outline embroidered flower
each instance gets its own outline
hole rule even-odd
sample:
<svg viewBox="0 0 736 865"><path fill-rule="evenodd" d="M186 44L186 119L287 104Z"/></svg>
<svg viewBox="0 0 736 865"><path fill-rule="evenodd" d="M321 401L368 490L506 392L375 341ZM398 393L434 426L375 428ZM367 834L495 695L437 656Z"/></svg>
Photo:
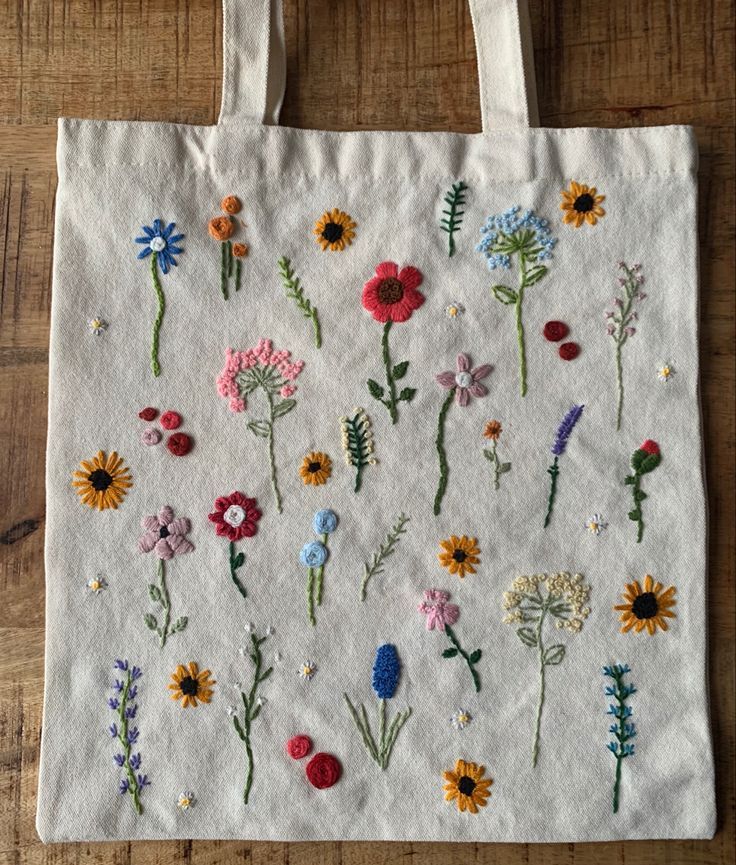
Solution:
<svg viewBox="0 0 736 865"><path fill-rule="evenodd" d="M451 716L451 725L457 730L465 729L472 721L472 715L466 710L461 708Z"/></svg>
<svg viewBox="0 0 736 865"><path fill-rule="evenodd" d="M311 680L319 668L317 666L312 660L307 660L300 665L299 674L300 678L307 680Z"/></svg>
<svg viewBox="0 0 736 865"><path fill-rule="evenodd" d="M484 438L494 441L498 441L502 432L502 426L499 420L489 420L485 425L483 433Z"/></svg>
<svg viewBox="0 0 736 865"><path fill-rule="evenodd" d="M184 456L190 452L192 445L192 439L185 433L178 432L171 435L166 442L166 446L170 453L175 456Z"/></svg>
<svg viewBox="0 0 736 865"><path fill-rule="evenodd" d="M323 509L316 513L313 520L313 527L315 534L321 535L330 534L335 531L338 523L338 518L335 512L329 509Z"/></svg>
<svg viewBox="0 0 736 865"><path fill-rule="evenodd" d="M303 565L308 568L307 577L307 610L310 623L315 627L316 621L314 610L315 603L320 606L322 601L324 566L329 554L327 546L328 537L337 528L338 518L334 511L326 508L317 512L313 519L313 531L320 536L321 540L306 543L300 553L300 559Z"/></svg>
<svg viewBox="0 0 736 865"><path fill-rule="evenodd" d="M232 542L238 541L245 537L253 537L257 531L257 524L262 515L258 508L256 499L246 497L242 492L234 491L228 496L218 497L214 503L214 512L209 514L208 519L215 525L216 535L228 538Z"/></svg>
<svg viewBox="0 0 736 865"><path fill-rule="evenodd" d="M179 794L177 805L183 812L189 810L195 806L196 800L194 793L191 791L184 791Z"/></svg>
<svg viewBox="0 0 736 865"><path fill-rule="evenodd" d="M170 268L177 265L176 256L184 252L177 244L184 238L183 234L172 235L175 225L173 221L163 228L162 220L154 219L152 227L142 226L143 236L135 238L135 243L144 245L144 249L139 252L138 259L143 259L154 254L164 274L168 274Z"/></svg>
<svg viewBox="0 0 736 865"><path fill-rule="evenodd" d="M300 734L290 738L286 744L286 750L289 756L296 760L302 759L311 752L313 745L312 741L308 735Z"/></svg>
<svg viewBox="0 0 736 865"><path fill-rule="evenodd" d="M150 422L154 420L158 415L158 410L153 407L146 407L138 413L138 417L146 422Z"/></svg>
<svg viewBox="0 0 736 865"><path fill-rule="evenodd" d="M546 322L543 329L543 335L545 339L551 342L558 342L568 335L569 329L566 323L556 320L551 320Z"/></svg>
<svg viewBox="0 0 736 865"><path fill-rule="evenodd" d="M74 472L72 484L76 489L82 503L100 511L111 508L116 510L132 485L131 474L115 450L108 455L103 451L98 451L97 455L90 460L82 460L80 464L83 470Z"/></svg>
<svg viewBox="0 0 736 865"><path fill-rule="evenodd" d="M447 318L453 319L457 318L463 315L466 311L464 306L458 302L452 302L445 307L445 314Z"/></svg>
<svg viewBox="0 0 736 865"><path fill-rule="evenodd" d="M179 665L176 670L171 676L173 683L167 687L173 692L170 696L175 700L182 700L182 708L197 707L199 703L209 704L212 697L213 690L216 680L211 679L211 670L200 671L197 663L191 661L188 666Z"/></svg>
<svg viewBox="0 0 736 865"><path fill-rule="evenodd" d="M492 370L491 365L484 365L471 369L470 360L467 354L462 353L457 355L456 366L456 372L448 371L436 375L436 380L443 388L454 391L457 404L465 408L469 403L471 395L475 397L481 397L489 394L486 386L480 383L480 380L486 378Z"/></svg>
<svg viewBox="0 0 736 865"><path fill-rule="evenodd" d="M174 430L179 428L182 422L182 418L180 414L171 410L166 410L161 416L159 421L162 427L167 430Z"/></svg>
<svg viewBox="0 0 736 865"><path fill-rule="evenodd" d="M362 471L368 465L375 465L377 461L374 455L375 444L371 427L371 421L363 408L355 407L351 417L342 416L339 420L341 428L343 450L346 464L356 468L354 490L357 494L362 484Z"/></svg>
<svg viewBox="0 0 736 865"><path fill-rule="evenodd" d="M86 587L93 593L97 595L108 587L108 582L101 576L99 575L89 579L86 583Z"/></svg>
<svg viewBox="0 0 736 865"><path fill-rule="evenodd" d="M138 540L138 548L140 552L147 553L153 551L159 559L168 560L176 555L188 553L194 551L194 545L184 536L190 531L191 525L188 518L174 518L174 510L168 505L162 507L157 515L146 516L141 520L141 525L145 532Z"/></svg>
<svg viewBox="0 0 736 865"><path fill-rule="evenodd" d="M211 237L216 240L222 242L229 240L234 232L235 224L233 220L228 216L218 216L211 219L208 224L208 230Z"/></svg>
<svg viewBox="0 0 736 865"><path fill-rule="evenodd" d="M365 283L362 296L362 304L373 316L375 320L382 323L393 322L405 322L411 317L412 313L424 303L425 297L417 290L423 279L419 270L411 266L399 268L397 264L387 261L378 265L375 270L376 275Z"/></svg>
<svg viewBox="0 0 736 865"><path fill-rule="evenodd" d="M352 243L357 225L348 214L334 207L333 211L327 211L315 222L314 235L323 252L327 250L334 251L342 251Z"/></svg>
<svg viewBox="0 0 736 865"><path fill-rule="evenodd" d="M334 755L322 752L320 752L313 757L306 766L305 773L307 778L311 785L317 789L326 789L331 787L339 780L342 771L340 763Z"/></svg>
<svg viewBox="0 0 736 865"><path fill-rule="evenodd" d="M455 770L443 772L443 778L447 782L444 786L446 801L455 801L459 812L469 811L474 814L478 813L478 807L485 807L491 794L489 789L493 782L492 778L485 778L485 766L462 760L457 760Z"/></svg>
<svg viewBox="0 0 736 865"><path fill-rule="evenodd" d="M380 699L389 699L393 697L398 686L401 666L396 648L393 644L384 644L377 649L373 670L372 681L372 687Z"/></svg>
<svg viewBox="0 0 736 865"><path fill-rule="evenodd" d="M666 363L659 367L657 371L657 376L660 381L664 382L668 382L672 377L675 373L674 369L670 364Z"/></svg>
<svg viewBox="0 0 736 865"><path fill-rule="evenodd" d="M88 328L93 335L98 336L104 333L108 328L108 323L100 317L95 317L88 320Z"/></svg>
<svg viewBox="0 0 736 865"><path fill-rule="evenodd" d="M237 259L241 259L247 257L249 252L249 248L247 244L237 242L232 244L232 255Z"/></svg>
<svg viewBox="0 0 736 865"><path fill-rule="evenodd" d="M152 427L147 427L141 434L141 442L148 446L153 446L161 442L162 435L160 431Z"/></svg>
<svg viewBox="0 0 736 865"><path fill-rule="evenodd" d="M223 212L229 215L236 215L241 211L242 207L240 199L234 195L228 195L221 200L221 208Z"/></svg>
<svg viewBox="0 0 736 865"><path fill-rule="evenodd" d="M568 224L574 224L574 228L579 228L585 223L596 226L597 220L605 215L605 210L600 205L605 200L605 196L597 194L596 187L591 187L571 180L569 190L561 190L562 202L559 207L563 212L563 223Z"/></svg>
<svg viewBox="0 0 736 865"><path fill-rule="evenodd" d="M119 780L118 790L121 795L130 794L133 807L138 815L144 813L140 800L140 794L143 789L151 784L147 775L140 772L143 763L141 753L133 751L133 746L138 744L140 733L138 727L130 724L138 713L138 705L134 702L138 695L138 681L142 676L142 670L134 665L130 665L128 660L116 659L114 663L116 677L112 686L115 696L107 698L108 708L116 712L117 720L108 726L108 731L121 750L112 757L115 765L124 770L124 777Z"/></svg>
<svg viewBox="0 0 736 865"><path fill-rule="evenodd" d="M320 567L326 562L328 555L328 549L324 544L318 541L310 541L303 546L300 552L300 560L303 565L310 568Z"/></svg>
<svg viewBox="0 0 736 865"><path fill-rule="evenodd" d="M457 574L462 579L467 573L472 574L477 572L473 566L479 563L480 548L477 544L477 539L463 535L462 537L452 536L447 540L440 541L440 546L443 550L438 555L439 563L453 574Z"/></svg>
<svg viewBox="0 0 736 865"><path fill-rule="evenodd" d="M601 532L608 528L608 524L601 514L595 513L585 522L585 527L587 531L596 536L601 534Z"/></svg>
<svg viewBox="0 0 736 865"><path fill-rule="evenodd" d="M299 473L305 485L324 485L332 474L332 463L330 457L323 453L313 451L303 458Z"/></svg>
<svg viewBox="0 0 736 865"><path fill-rule="evenodd" d="M621 633L626 633L633 629L637 634L645 628L649 635L654 635L658 627L664 631L668 630L667 618L676 618L676 614L671 609L677 602L675 598L676 588L671 586L665 590L660 582L655 582L652 575L645 575L643 588L637 579L625 586L624 597L626 603L614 606L615 610L623 612L620 619L623 624L621 628Z"/></svg>
<svg viewBox="0 0 736 865"><path fill-rule="evenodd" d="M454 625L458 619L460 610L457 605L448 603L451 593L436 589L424 590L424 599L418 607L419 611L426 615L426 630L438 629L444 631L447 624Z"/></svg>

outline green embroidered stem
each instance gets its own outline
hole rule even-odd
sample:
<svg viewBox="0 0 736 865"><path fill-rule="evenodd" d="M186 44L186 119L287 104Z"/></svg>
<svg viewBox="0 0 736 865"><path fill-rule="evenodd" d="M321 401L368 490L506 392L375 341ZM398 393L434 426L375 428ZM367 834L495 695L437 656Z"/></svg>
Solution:
<svg viewBox="0 0 736 865"><path fill-rule="evenodd" d="M235 291L239 292L241 285L242 263L240 259L235 260Z"/></svg>
<svg viewBox="0 0 736 865"><path fill-rule="evenodd" d="M321 329L317 310L305 295L300 283L300 279L296 276L288 258L282 256L278 261L278 267L287 298L294 300L305 317L311 320L313 328L315 345L319 349L321 345Z"/></svg>
<svg viewBox="0 0 736 865"><path fill-rule="evenodd" d="M311 625L316 627L316 620L314 612L314 569L309 566L307 573L307 603L308 617Z"/></svg>
<svg viewBox="0 0 736 865"><path fill-rule="evenodd" d="M316 577L316 602L317 606L321 606L322 602L323 582L324 564L318 567ZM328 532L321 535L321 543L326 546L328 539Z"/></svg>
<svg viewBox="0 0 736 865"><path fill-rule="evenodd" d="M519 355L520 390L522 398L527 392L527 386L526 377L527 373L524 330L522 318L522 308L524 293L526 286L526 256L521 252L519 257L520 265L520 282L515 305L515 312L517 340Z"/></svg>
<svg viewBox="0 0 736 865"><path fill-rule="evenodd" d="M616 758L616 763L615 778L613 796L613 812L617 813L619 809L622 762L626 755L623 749L623 745L627 740L625 733L626 716L625 715L625 702L621 692L622 679L622 675L613 675L616 683L616 691L615 695L618 705L618 731L617 738L620 744Z"/></svg>
<svg viewBox="0 0 736 865"><path fill-rule="evenodd" d="M633 520L637 522L637 543L640 543L643 537L644 525L641 503L645 495L640 489L641 475L639 472L635 472L634 477L633 489L634 509L630 512L634 514Z"/></svg>
<svg viewBox="0 0 736 865"><path fill-rule="evenodd" d="M165 299L158 274L158 257L155 251L151 256L151 271L154 289L157 295L158 309L156 317L154 321L152 335L151 360L151 368L155 377L160 376L160 366L158 358L159 348L159 334L165 311Z"/></svg>
<svg viewBox="0 0 736 865"><path fill-rule="evenodd" d="M273 431L275 418L273 396L269 390L267 394L269 405L269 419L268 440L269 460L271 481L271 485L275 499L277 512L282 514L282 502L277 480L277 474L275 460Z"/></svg>
<svg viewBox="0 0 736 865"><path fill-rule="evenodd" d="M481 687L479 675L476 670L474 665L481 659L482 652L479 648L469 655L462 648L453 630L448 623L445 628L448 637L454 648L452 649L446 649L443 653L443 658L451 658L459 655L466 661L472 677L476 692L479 692Z"/></svg>
<svg viewBox="0 0 736 865"><path fill-rule="evenodd" d="M617 416L616 429L620 430L621 424L624 395L623 373L622 360L622 347L625 340L625 335L623 340L617 338L616 349L616 366L618 394L617 407Z"/></svg>
<svg viewBox="0 0 736 865"><path fill-rule="evenodd" d="M378 552L373 554L372 560L370 564L364 562L364 572L361 584L361 600L365 602L367 594L367 584L371 578L383 572L383 564L386 558L392 555L400 537L406 530L404 527L410 519L403 513L401 513L396 523L390 530L387 536L385 543L380 546Z"/></svg>
<svg viewBox="0 0 736 865"><path fill-rule="evenodd" d="M261 646L267 637L258 638L255 633L251 633L251 651L249 656L255 666L253 682L248 695L241 691L241 697L244 709L243 718L239 718L237 714L233 715L233 725L240 738L245 744L247 764L247 773L243 796L244 804L248 804L253 779L254 761L250 738L251 724L259 716L263 703L256 700L257 686L267 679L272 672L272 666L261 674L262 661Z"/></svg>
<svg viewBox="0 0 736 865"><path fill-rule="evenodd" d="M636 313L632 314L632 308L638 293L639 284L636 272L622 263L626 276L619 281L623 288L624 297L616 299L615 303L618 307L618 313L615 307L611 312L607 313L607 317L612 319L613 323L610 332L615 341L615 357L618 394L616 420L616 429L620 430L621 426L624 395L624 381L622 359L622 349L628 338L627 326L636 318ZM633 334L635 329L631 328L629 332Z"/></svg>
<svg viewBox="0 0 736 865"><path fill-rule="evenodd" d="M449 257L452 257L456 252L454 237L455 232L459 230L465 212L457 209L465 205L465 201L464 192L469 188L462 180L453 185L447 193L444 199L445 204L450 208L442 211L444 217L440 221L441 229L448 234L448 245Z"/></svg>
<svg viewBox="0 0 736 865"><path fill-rule="evenodd" d="M437 435L435 441L439 462L439 482L435 498L433 511L436 516L440 514L441 510L441 503L447 487L448 477L448 467L446 454L444 446L445 424L446 417L455 394L455 388L451 388L442 406L438 419Z"/></svg>
<svg viewBox="0 0 736 865"><path fill-rule="evenodd" d="M410 707L396 715L387 728L386 723L386 699L381 699L379 703L379 721L378 744L374 741L364 704L360 704L360 716L345 692L343 695L353 720L361 735L364 744L370 755L382 770L386 769L389 763L392 750L399 732L413 711Z"/></svg>
<svg viewBox="0 0 736 865"><path fill-rule="evenodd" d="M132 682L132 674L130 668L126 673L125 685L121 695L117 712L119 721L117 732L117 738L123 751L124 760L123 764L128 780L128 787L127 791L131 796L134 809L139 816L144 812L140 800L140 787L135 773L130 764L132 746L128 738L128 726L129 720L126 713L129 693Z"/></svg>
<svg viewBox="0 0 736 865"><path fill-rule="evenodd" d="M382 401L387 407L393 424L396 424L398 417L396 405L396 388L394 379L392 374L389 344L389 335L392 325L392 321L388 320L384 326L382 340L382 354L389 394L388 401Z"/></svg>
<svg viewBox="0 0 736 865"><path fill-rule="evenodd" d="M149 583L148 588L149 597L151 601L160 605L164 613L163 623L160 627L157 618L151 613L146 613L143 618L147 627L159 636L159 646L163 648L169 635L182 631L187 627L188 617L181 617L176 620L173 625L170 625L170 614L171 604L165 578L165 566L163 560L159 560L157 568L158 584Z"/></svg>
<svg viewBox="0 0 736 865"><path fill-rule="evenodd" d="M558 462L558 457L555 455L554 463L546 470L551 477L551 484L549 493L547 510L544 523L545 529L549 524L550 522L556 495L557 479L559 473Z"/></svg>
<svg viewBox="0 0 736 865"><path fill-rule="evenodd" d="M235 555L235 544L231 541L229 545L229 560L231 577L233 582L243 598L247 598L247 591L237 575L237 570L241 567L245 560L244 554L242 552Z"/></svg>
<svg viewBox="0 0 736 865"><path fill-rule="evenodd" d="M231 250L230 241L221 243L221 290L224 300L229 300L228 287L228 281L231 257Z"/></svg>
<svg viewBox="0 0 736 865"><path fill-rule="evenodd" d="M620 789L622 770L622 763L625 758L634 754L634 745L628 743L636 737L637 732L632 719L632 710L625 704L628 697L637 692L633 684L628 685L624 684L624 675L630 671L628 665L617 664L609 667L604 667L604 675L613 679L615 687L606 686L606 694L615 698L616 705L609 704L608 714L616 718L617 724L612 725L609 729L616 741L609 742L608 748L614 755L616 759L615 777L613 791L613 813L618 813L620 801Z"/></svg>
<svg viewBox="0 0 736 865"><path fill-rule="evenodd" d="M542 627L547 610L546 602L541 611L536 630L537 645L539 654L540 664L540 687L538 704L535 727L532 756L532 763L534 769L537 765L539 749L539 743L542 713L545 697L545 651L542 640Z"/></svg>
<svg viewBox="0 0 736 865"><path fill-rule="evenodd" d="M356 493L360 490L362 482L362 471L365 466L376 462L373 453L374 448L370 420L362 408L355 408L353 417L340 417L342 436L342 446L346 456L346 462L356 468L356 473L354 489Z"/></svg>

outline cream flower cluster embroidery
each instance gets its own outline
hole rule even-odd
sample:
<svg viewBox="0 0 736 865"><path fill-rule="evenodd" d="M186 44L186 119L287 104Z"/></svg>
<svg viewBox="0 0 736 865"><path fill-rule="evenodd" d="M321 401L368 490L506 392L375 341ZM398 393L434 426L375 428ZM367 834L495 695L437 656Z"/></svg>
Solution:
<svg viewBox="0 0 736 865"><path fill-rule="evenodd" d="M540 589L544 586L550 598L559 600L550 611L556 618L555 626L559 629L564 629L574 633L579 632L590 613L589 601L591 588L585 582L581 574L571 575L568 571L554 574L539 574L515 578L509 591L503 593L503 608L509 611L502 621L506 624L522 623L535 620L533 615L542 603ZM526 600L527 605L522 606Z"/></svg>

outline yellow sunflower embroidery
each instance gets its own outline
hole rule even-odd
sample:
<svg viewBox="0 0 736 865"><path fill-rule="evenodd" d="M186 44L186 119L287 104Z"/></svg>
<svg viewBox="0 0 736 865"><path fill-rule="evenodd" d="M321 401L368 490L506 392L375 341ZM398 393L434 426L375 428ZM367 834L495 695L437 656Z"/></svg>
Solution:
<svg viewBox="0 0 736 865"><path fill-rule="evenodd" d="M626 585L624 593L625 604L617 605L613 609L623 612L620 619L623 623L621 630L624 634L633 628L638 633L645 628L650 635L654 635L658 627L664 631L668 630L667 618L676 618L676 614L670 610L677 603L674 597L677 588L671 586L665 590L662 584L654 581L651 575L645 575L643 590L638 580Z"/></svg>
<svg viewBox="0 0 736 865"><path fill-rule="evenodd" d="M182 707L186 708L189 706L196 707L199 702L206 704L210 703L216 680L210 678L211 673L210 669L199 672L198 664L191 661L187 667L179 665L171 677L173 683L167 687L173 692L170 696L175 700L182 700Z"/></svg>
<svg viewBox="0 0 736 865"><path fill-rule="evenodd" d="M478 813L478 807L485 807L491 794L489 789L494 780L490 778L484 778L485 766L462 760L457 760L455 770L443 772L443 778L447 783L443 786L446 801L455 800L459 811L463 812L467 810L474 814Z"/></svg>
<svg viewBox="0 0 736 865"><path fill-rule="evenodd" d="M440 540L440 545L443 551L438 554L438 559L441 565L446 568L453 574L457 574L462 578L468 573L472 574L476 572L474 565L479 563L480 548L477 544L477 538L451 536L449 540Z"/></svg>
<svg viewBox="0 0 736 865"><path fill-rule="evenodd" d="M325 212L320 219L316 221L314 232L316 239L323 251L342 251L352 243L357 225L347 213L336 208L331 211Z"/></svg>
<svg viewBox="0 0 736 865"><path fill-rule="evenodd" d="M597 194L596 187L589 187L571 180L569 190L561 190L562 202L559 208L564 212L562 221L566 224L573 223L576 228L581 227L585 221L590 225L596 225L598 219L605 215L605 211L600 205L605 200L605 196Z"/></svg>
<svg viewBox="0 0 736 865"><path fill-rule="evenodd" d="M82 503L101 511L109 508L116 509L121 503L132 483L131 474L121 458L114 451L107 457L104 451L99 451L92 460L81 460L80 464L83 470L74 472L72 484L76 489Z"/></svg>
<svg viewBox="0 0 736 865"><path fill-rule="evenodd" d="M332 463L330 457L321 452L312 452L303 458L299 473L305 485L324 485L331 475L332 469Z"/></svg>

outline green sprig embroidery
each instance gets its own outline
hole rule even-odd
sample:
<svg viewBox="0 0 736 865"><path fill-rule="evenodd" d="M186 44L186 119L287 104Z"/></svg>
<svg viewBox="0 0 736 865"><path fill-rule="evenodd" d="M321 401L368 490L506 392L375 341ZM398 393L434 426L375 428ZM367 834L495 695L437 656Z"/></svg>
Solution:
<svg viewBox="0 0 736 865"><path fill-rule="evenodd" d="M448 251L449 257L454 256L456 249L455 244L454 235L460 228L464 214L464 210L459 209L465 206L465 192L469 187L462 181L454 183L445 196L444 201L448 208L442 211L443 217L440 221L441 229L448 234Z"/></svg>
<svg viewBox="0 0 736 865"><path fill-rule="evenodd" d="M438 424L435 444L438 455L439 467L439 480L434 502L433 511L436 517L441 511L441 503L446 491L448 481L449 471L446 453L444 446L445 424L446 418L455 395L455 390L453 387L448 393L442 405L438 418Z"/></svg>
<svg viewBox="0 0 736 865"><path fill-rule="evenodd" d="M637 732L634 722L630 720L633 712L626 702L630 696L638 692L633 684L625 684L624 679L625 675L631 671L628 665L616 664L602 668L604 675L612 679L614 684L605 686L605 693L607 697L612 697L616 702L610 704L607 714L612 716L616 720L609 726L609 733L614 737L615 741L609 741L607 746L616 759L616 766L613 793L613 812L617 813L619 809L621 773L623 760L634 755L635 747L630 741L635 738Z"/></svg>
<svg viewBox="0 0 736 865"><path fill-rule="evenodd" d="M254 760L251 742L251 723L256 720L261 711L263 700L257 697L258 688L271 674L274 668L270 667L262 672L263 661L261 647L266 640L268 635L259 638L254 630L250 633L251 643L251 649L249 656L254 666L254 672L252 684L248 693L241 692L243 709L242 717L237 711L232 717L233 725L238 735L245 745L247 762L247 773L243 796L244 804L248 803L253 780Z"/></svg>
<svg viewBox="0 0 736 865"><path fill-rule="evenodd" d="M317 348L321 348L321 329L317 310L305 295L300 283L300 279L296 276L289 259L285 257L281 257L278 262L279 271L288 298L293 300L306 318L311 320L313 328L315 344Z"/></svg>
<svg viewBox="0 0 736 865"><path fill-rule="evenodd" d="M442 657L448 659L459 656L464 659L470 671L476 692L480 691L481 687L479 675L474 665L481 660L482 654L482 649L477 649L469 654L462 648L456 636L454 631L449 624L445 624L445 631L453 647L445 649L442 654Z"/></svg>
<svg viewBox="0 0 736 865"><path fill-rule="evenodd" d="M177 618L175 622L171 625L171 604L165 578L165 567L164 560L159 559L157 572L158 584L150 583L148 587L149 600L160 605L163 612L163 621L159 624L157 617L151 613L146 613L143 618L147 627L159 636L159 645L162 649L166 643L167 637L175 633L185 630L188 623L188 617L184 616Z"/></svg>
<svg viewBox="0 0 736 865"><path fill-rule="evenodd" d="M342 446L345 453L346 463L356 469L354 488L356 493L360 490L362 483L362 473L364 468L369 465L375 465L377 461L374 456L374 443L370 420L363 408L355 408L351 417L344 416L340 418L342 437Z"/></svg>
<svg viewBox="0 0 736 865"><path fill-rule="evenodd" d="M645 280L641 272L641 264L628 265L624 262L620 262L619 266L624 275L619 277L619 284L622 289L622 296L614 298L612 304L613 308L606 311L607 327L607 333L614 339L615 349L616 379L618 395L616 417L616 430L621 428L624 393L624 382L622 356L622 350L628 339L636 333L635 323L638 318L638 312L634 309L635 305L646 297L641 287Z"/></svg>
<svg viewBox="0 0 736 865"><path fill-rule="evenodd" d="M232 241L228 240L221 244L221 292L225 300L229 300L229 292L228 287L234 272L234 287L236 292L240 291L242 274L242 264L241 260L233 255L233 246Z"/></svg>
<svg viewBox="0 0 736 865"><path fill-rule="evenodd" d="M633 473L625 478L624 484L632 486L633 508L628 514L629 519L637 523L637 543L642 541L644 530L644 524L642 510L642 501L647 498L647 494L641 490L640 485L642 476L654 470L661 463L661 456L658 444L652 440L647 440L631 455L631 465Z"/></svg>
<svg viewBox="0 0 736 865"><path fill-rule="evenodd" d="M374 738L364 704L359 704L360 713L354 706L345 692L343 696L355 724L361 734L363 742L371 757L383 771L388 766L393 747L401 729L411 715L412 711L410 707L398 713L387 727L386 722L386 699L380 699L378 713L378 731L377 742Z"/></svg>
<svg viewBox="0 0 736 865"><path fill-rule="evenodd" d="M235 543L231 541L229 545L229 561L231 578L233 582L243 598L247 598L247 592L245 587L237 574L237 570L242 567L245 561L245 556L243 552L235 553Z"/></svg>
<svg viewBox="0 0 736 865"><path fill-rule="evenodd" d="M368 379L367 386L371 395L388 409L393 424L397 423L398 417L397 406L399 402L412 400L416 393L416 388L405 387L397 395L395 383L406 375L409 365L409 361L402 361L394 365L391 360L389 344L389 333L393 323L390 319L384 325L382 341L382 356L385 370L388 394L385 389L373 379Z"/></svg>
<svg viewBox="0 0 736 865"><path fill-rule="evenodd" d="M381 544L378 551L374 553L370 563L364 563L364 570L361 585L361 600L365 602L367 595L367 585L371 578L384 572L384 563L387 558L393 554L401 535L406 532L405 526L410 518L401 512L398 519L387 535L385 543Z"/></svg>

